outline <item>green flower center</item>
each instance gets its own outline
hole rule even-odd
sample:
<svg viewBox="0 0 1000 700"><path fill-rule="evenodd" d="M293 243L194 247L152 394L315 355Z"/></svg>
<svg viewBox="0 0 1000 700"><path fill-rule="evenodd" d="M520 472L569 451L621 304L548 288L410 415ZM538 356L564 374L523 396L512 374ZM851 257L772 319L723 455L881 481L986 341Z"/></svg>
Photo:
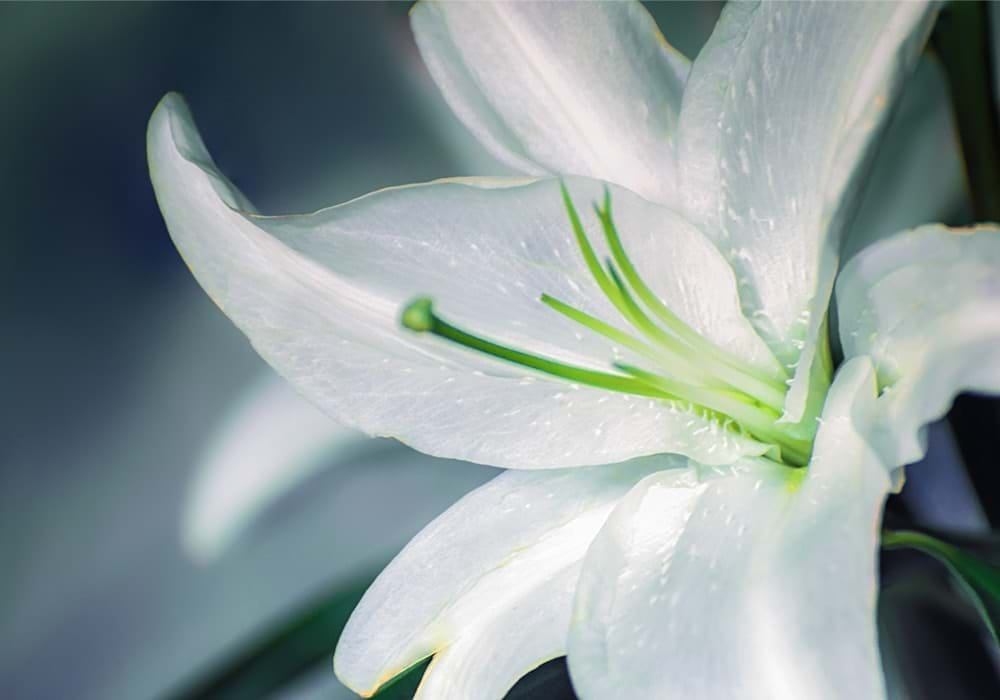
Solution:
<svg viewBox="0 0 1000 700"><path fill-rule="evenodd" d="M402 311L401 324L412 331L430 333L469 349L570 382L616 392L681 403L773 447L776 459L790 466L804 466L809 460L812 442L790 432L779 423L787 391L787 375L774 376L752 367L709 341L670 310L644 282L625 250L612 217L610 195L606 188L603 204L594 207L612 257L602 266L584 230L568 191L562 186L563 201L582 256L598 287L631 327L628 333L543 292L539 300L550 308L591 331L627 348L651 363L645 368L613 361L608 372L581 367L509 347L457 327L436 315L431 298L421 297L410 302Z"/></svg>

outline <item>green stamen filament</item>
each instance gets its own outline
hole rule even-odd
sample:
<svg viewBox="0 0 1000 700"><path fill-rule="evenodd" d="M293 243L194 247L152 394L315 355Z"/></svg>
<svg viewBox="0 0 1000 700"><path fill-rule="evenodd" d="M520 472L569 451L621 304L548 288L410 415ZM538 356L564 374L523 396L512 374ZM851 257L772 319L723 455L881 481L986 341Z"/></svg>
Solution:
<svg viewBox="0 0 1000 700"><path fill-rule="evenodd" d="M779 414L765 407L746 403L739 394L712 390L676 381L623 363L615 363L614 367L653 387L678 397L692 404L700 405L713 411L730 417L759 439L778 445L782 450L782 455L785 460L799 466L807 464L811 449L809 443L789 437L774 426Z"/></svg>
<svg viewBox="0 0 1000 700"><path fill-rule="evenodd" d="M564 183L561 183L561 193L577 242L587 267L595 281L608 299L633 326L661 345L672 348L678 344L652 323L631 298L627 290L614 275L614 271L606 272L602 266L586 234Z"/></svg>
<svg viewBox="0 0 1000 700"><path fill-rule="evenodd" d="M785 377L772 376L747 366L703 337L664 305L642 279L625 250L612 218L610 194L606 187L603 206L594 206L612 257L603 267L587 236L564 183L561 187L563 202L586 267L605 296L641 337L635 336L547 294L541 294L541 302L571 320L650 361L670 375L616 362L612 365L620 374L595 370L510 348L457 327L435 315L431 298L417 298L404 308L401 324L414 331L431 333L467 348L567 381L616 392L683 403L692 409L702 409L718 420L732 419L751 436L776 448L785 464L800 466L808 464L812 442L792 435L778 425L786 394ZM646 313L640 301L664 327Z"/></svg>
<svg viewBox="0 0 1000 700"><path fill-rule="evenodd" d="M549 295L543 293L540 300L551 308L583 326L661 365L683 368L685 376L696 378L709 385L719 383L700 368L692 364L684 357L674 352L668 347L653 347L612 326Z"/></svg>
<svg viewBox="0 0 1000 700"><path fill-rule="evenodd" d="M784 381L788 376L768 377L765 373L745 366L739 359L705 339L661 302L659 298L642 279L623 246L611 213L610 192L606 186L603 206L595 205L594 209L601 223L605 238L615 263L628 283L642 302L660 319L669 330L699 353L703 353L741 374L754 376L763 385L769 386L783 398L786 386Z"/></svg>
<svg viewBox="0 0 1000 700"><path fill-rule="evenodd" d="M605 229L613 255L631 271L627 275L634 291L649 305L652 299L671 320L667 327L679 329L687 336L697 339L692 343L681 342L681 338L665 332L651 320L633 298L614 265L609 264L607 272L600 264L596 254L587 237L565 185L561 184L562 198L576 238L588 268L600 288L625 319L659 347L669 349L673 364L685 374L711 375L779 411L783 405L785 392L784 382L765 381L749 375L718 358L723 352L704 339L662 304L640 277L626 254L610 218L610 197L606 189L605 209L598 211L603 225L606 220Z"/></svg>
<svg viewBox="0 0 1000 700"><path fill-rule="evenodd" d="M432 300L422 296L406 306L401 316L401 325L418 332L428 332L474 350L569 381L622 393L650 397L671 399L676 398L661 390L631 377L597 371L568 364L549 358L509 348L461 329L445 321L434 313Z"/></svg>
<svg viewBox="0 0 1000 700"><path fill-rule="evenodd" d="M564 203L576 240L588 269L601 290L617 309L630 321L629 314L618 287L603 269L596 254L589 241L564 183L561 183L561 191Z"/></svg>
<svg viewBox="0 0 1000 700"><path fill-rule="evenodd" d="M690 353L681 348L680 353L676 349L678 345L673 337L666 333L648 318L635 301L621 279L614 266L609 263L607 268L609 275L618 289L621 297L626 317L641 332L660 347L671 354L672 358L666 365L671 367L675 373L694 378L705 373L702 367L698 365L696 360L692 360Z"/></svg>
<svg viewBox="0 0 1000 700"><path fill-rule="evenodd" d="M710 366L708 370L699 369L700 372L707 372L719 380L776 410L781 410L784 402L784 391L776 389L772 386L737 370L726 364L714 363L701 357L701 367ZM631 314L638 319L641 325L639 327L647 336L665 346L676 343L674 338L658 327L647 317L629 293L615 267L609 262L608 271L619 289ZM690 366L692 362L684 362ZM674 370L674 365L668 365ZM688 375L689 370L683 373ZM691 356L689 351L686 355Z"/></svg>
<svg viewBox="0 0 1000 700"><path fill-rule="evenodd" d="M783 459L797 465L804 465L808 460L808 447L790 440L773 429L776 413L743 402L740 397L729 392L716 391L672 380L623 364L613 365L626 374L618 375L579 367L541 356L512 349L463 330L445 321L434 313L432 299L419 297L406 306L401 317L402 324L411 330L430 333L477 351L569 381L616 392L664 400L681 401L692 406L700 406L714 413L732 418L758 438L777 445L781 448Z"/></svg>

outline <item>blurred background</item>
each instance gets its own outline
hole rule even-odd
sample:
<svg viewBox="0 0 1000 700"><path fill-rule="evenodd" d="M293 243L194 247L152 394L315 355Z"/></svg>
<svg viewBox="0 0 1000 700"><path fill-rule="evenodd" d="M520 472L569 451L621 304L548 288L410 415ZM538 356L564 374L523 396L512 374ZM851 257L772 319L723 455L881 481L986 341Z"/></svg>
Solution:
<svg viewBox="0 0 1000 700"><path fill-rule="evenodd" d="M387 440L364 440L334 426L281 383L197 286L169 241L149 184L144 149L145 122L164 92L183 92L219 165L264 213L304 212L341 202L377 188L455 175L504 174L505 169L482 152L444 105L419 59L407 21L408 3L332 4L0 4L0 255L0 379L4 400L0 409L0 698L156 699L178 693L329 587L375 573L414 533L455 499L496 473L493 469L423 457ZM875 169L849 252L871 238L931 219L966 224L968 208L944 81L933 60L925 60L907 90ZM912 503L901 506L945 526L974 530L988 527L987 515L965 479L951 430L945 422L933 429L932 454L945 478L911 479ZM670 42L694 57L719 16L719 3L660 3L650 7ZM354 697L337 683L327 658L280 697ZM996 410L989 404L970 409L976 417Z"/></svg>

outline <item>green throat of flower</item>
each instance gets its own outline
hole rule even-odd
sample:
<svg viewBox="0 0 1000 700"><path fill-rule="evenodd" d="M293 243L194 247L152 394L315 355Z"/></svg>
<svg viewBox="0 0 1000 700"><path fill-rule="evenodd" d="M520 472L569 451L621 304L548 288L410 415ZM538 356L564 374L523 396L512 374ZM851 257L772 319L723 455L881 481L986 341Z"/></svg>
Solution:
<svg viewBox="0 0 1000 700"><path fill-rule="evenodd" d="M773 376L751 367L706 339L670 310L645 283L625 251L612 216L610 195L606 188L603 204L594 207L611 254L603 266L589 240L565 186L561 187L563 201L583 259L599 288L631 328L626 332L543 292L539 300L561 315L631 351L651 363L644 368L613 361L608 372L582 367L505 346L455 326L437 315L430 297L418 297L405 306L401 315L401 324L412 331L432 334L466 348L575 384L683 404L773 447L771 455L789 466L804 466L809 460L812 442L792 434L779 423L787 390L787 375Z"/></svg>

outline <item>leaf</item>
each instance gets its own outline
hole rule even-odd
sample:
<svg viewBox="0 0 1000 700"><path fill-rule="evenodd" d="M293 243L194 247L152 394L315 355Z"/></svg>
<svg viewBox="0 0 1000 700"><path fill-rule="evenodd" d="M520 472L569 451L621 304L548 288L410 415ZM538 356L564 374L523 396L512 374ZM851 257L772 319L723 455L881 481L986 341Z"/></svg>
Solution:
<svg viewBox="0 0 1000 700"><path fill-rule="evenodd" d="M888 549L905 548L912 548L931 555L943 563L958 582L980 614L996 643L1000 643L1000 567L942 540L924 533L908 530L893 531L887 530L882 533L882 546Z"/></svg>
<svg viewBox="0 0 1000 700"><path fill-rule="evenodd" d="M320 666L327 667L332 677L332 655L338 639L349 616L376 575L376 571L357 577L305 606L289 618L266 630L235 653L232 658L209 670L188 687L170 696L175 700L212 700L256 698L269 696ZM412 697L427 664L420 664L397 678L375 696L380 700L400 700Z"/></svg>

